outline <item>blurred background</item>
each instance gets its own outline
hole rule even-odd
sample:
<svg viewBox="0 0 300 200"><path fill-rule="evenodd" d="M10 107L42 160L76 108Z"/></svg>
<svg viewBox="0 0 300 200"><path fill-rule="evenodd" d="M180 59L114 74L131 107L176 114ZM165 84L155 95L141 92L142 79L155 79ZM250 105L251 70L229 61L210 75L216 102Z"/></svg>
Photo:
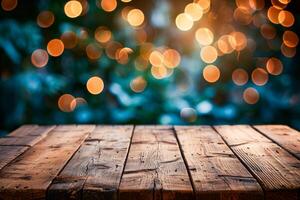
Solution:
<svg viewBox="0 0 300 200"><path fill-rule="evenodd" d="M0 110L1 114L0 133L2 135L23 124L59 124L82 123L113 124L239 124L246 123L253 124L274 123L287 124L300 130L300 61L297 52L300 12L300 1L296 0L171 0L73 0L69 1L31 0L1 0L0 17Z"/></svg>

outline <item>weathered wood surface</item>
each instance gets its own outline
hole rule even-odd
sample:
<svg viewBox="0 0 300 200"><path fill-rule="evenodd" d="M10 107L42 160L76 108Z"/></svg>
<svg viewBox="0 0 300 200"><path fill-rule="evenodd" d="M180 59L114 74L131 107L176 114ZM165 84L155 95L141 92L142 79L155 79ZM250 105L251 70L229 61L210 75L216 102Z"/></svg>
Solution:
<svg viewBox="0 0 300 200"><path fill-rule="evenodd" d="M149 127L141 126L137 126L135 129L126 165L119 189L120 199L123 200L144 199L142 200L162 199L166 200L173 199L189 199L193 198L193 191L185 164L181 156L180 150L172 128L167 126L153 126Z"/></svg>
<svg viewBox="0 0 300 200"><path fill-rule="evenodd" d="M265 191L265 199L275 200L276 199L300 199L300 161L285 150L249 126L245 125L241 125L239 126L216 126L216 129L235 153L254 175L260 183Z"/></svg>
<svg viewBox="0 0 300 200"><path fill-rule="evenodd" d="M6 137L0 138L0 145L5 146L28 146L30 147L34 145L46 136L55 126L44 126L30 125L26 125L19 128L10 134Z"/></svg>
<svg viewBox="0 0 300 200"><path fill-rule="evenodd" d="M300 133L297 131L287 126L281 125L261 125L257 126L253 126L263 134L285 149L299 159L300 159Z"/></svg>
<svg viewBox="0 0 300 200"><path fill-rule="evenodd" d="M55 126L46 126L28 125L24 125L17 129L7 136L2 138L0 138L0 169L1 169L10 162L23 153L30 147L37 143L39 141L47 135Z"/></svg>
<svg viewBox="0 0 300 200"><path fill-rule="evenodd" d="M184 156L187 161L188 168L191 174L197 198L200 199L218 199L227 200L236 199L234 200L243 199L253 200L258 199L263 199L263 192L256 180L239 161L238 159L217 133L209 126L176 126L175 128Z"/></svg>
<svg viewBox="0 0 300 200"><path fill-rule="evenodd" d="M82 194L84 199L117 199L117 192L124 166L131 139L133 128L133 126L97 126L96 128L85 141L79 150L75 154L59 175L54 181L48 191L48 199L69 199L70 197L73 199L80 199Z"/></svg>
<svg viewBox="0 0 300 200"><path fill-rule="evenodd" d="M94 128L94 126L59 126L50 132L46 137L9 164L4 167L0 172L0 199L42 199L46 197L46 190L52 181L78 148L79 148L83 141Z"/></svg>
<svg viewBox="0 0 300 200"><path fill-rule="evenodd" d="M13 199L62 199L141 200L186 200L253 200L259 199L274 200L300 200L300 185L299 132L286 126L274 125L246 126L248 125L225 126L122 126L69 125L49 126L25 125L0 140L0 200Z"/></svg>

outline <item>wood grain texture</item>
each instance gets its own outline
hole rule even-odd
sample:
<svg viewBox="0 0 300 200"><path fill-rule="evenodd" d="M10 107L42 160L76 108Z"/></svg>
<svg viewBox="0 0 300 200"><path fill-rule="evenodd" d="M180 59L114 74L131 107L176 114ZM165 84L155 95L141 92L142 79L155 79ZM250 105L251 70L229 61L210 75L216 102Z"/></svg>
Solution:
<svg viewBox="0 0 300 200"><path fill-rule="evenodd" d="M134 132L130 149L124 172L119 189L119 199L141 200L160 199L166 200L177 199L193 199L193 191L186 168L179 149L172 127L164 126L137 126Z"/></svg>
<svg viewBox="0 0 300 200"><path fill-rule="evenodd" d="M0 172L0 199L45 199L46 191L51 182L83 142L90 132L94 129L93 125L82 125L75 126L59 126L52 130L47 136L16 159L4 167Z"/></svg>
<svg viewBox="0 0 300 200"><path fill-rule="evenodd" d="M263 199L263 192L256 180L248 171L224 142L220 136L209 126L175 126L176 133L189 169L191 174L197 199L214 200L229 200L233 199L238 200L240 199L247 200Z"/></svg>
<svg viewBox="0 0 300 200"><path fill-rule="evenodd" d="M24 125L14 131L7 136L2 138L0 138L0 146L26 146L30 147L34 145L46 136L55 126L46 126L28 125Z"/></svg>
<svg viewBox="0 0 300 200"><path fill-rule="evenodd" d="M287 126L283 125L260 125L256 126L253 126L258 130L264 135L269 138L292 154L299 159L300 159L300 133L297 131Z"/></svg>
<svg viewBox="0 0 300 200"><path fill-rule="evenodd" d="M0 169L1 169L9 163L20 155L28 149L30 147L22 146L0 146Z"/></svg>
<svg viewBox="0 0 300 200"><path fill-rule="evenodd" d="M97 126L95 130L90 135L62 171L49 188L47 196L48 199L89 199L94 200L99 199L104 200L117 199L117 190L119 185L130 143L133 129L133 126Z"/></svg>
<svg viewBox="0 0 300 200"><path fill-rule="evenodd" d="M46 126L28 125L24 125L14 131L7 136L2 138L0 138L0 170L10 162L26 151L27 149L35 144L47 135L55 126Z"/></svg>
<svg viewBox="0 0 300 200"><path fill-rule="evenodd" d="M246 125L241 125L239 126L216 126L215 128L231 148L234 152L247 167L257 179L262 186L265 192L265 199L276 200L294 200L299 199L300 179L300 161L278 145L262 135L251 127Z"/></svg>

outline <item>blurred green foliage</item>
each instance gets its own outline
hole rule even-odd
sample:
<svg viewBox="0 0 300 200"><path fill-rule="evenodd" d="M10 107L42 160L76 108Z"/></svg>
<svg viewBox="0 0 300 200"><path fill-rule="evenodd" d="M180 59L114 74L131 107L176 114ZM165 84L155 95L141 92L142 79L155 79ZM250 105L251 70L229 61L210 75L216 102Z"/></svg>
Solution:
<svg viewBox="0 0 300 200"><path fill-rule="evenodd" d="M116 15L124 5L120 3L116 11L112 13L107 13L97 7L94 1L89 2L88 15L74 19L67 18L63 11L64 1L27 1L20 1L17 8L9 13L1 10L0 29L0 59L1 65L0 96L1 126L2 134L24 123L45 124L84 123L113 124L198 124L277 123L287 124L300 129L300 69L298 56L292 59L280 57L284 65L284 72L281 76L271 77L267 85L259 88L250 82L242 87L235 86L231 80L231 70L222 69L222 78L218 83L209 84L204 81L201 74L204 64L200 62L198 52L189 51L186 56L182 56L181 64L170 77L160 80L154 79L149 70L139 71L134 68L134 63L139 47L134 38L132 29L116 19ZM128 64L122 65L114 60L110 59L103 52L100 59L92 63L86 56L84 49L85 45L95 41L93 33L98 26L105 26L112 30L115 40L127 47L132 48L134 52L131 56ZM45 49L48 41L54 38L59 38L61 34L67 30L71 30L79 34L83 27L88 32L88 36L81 45L71 50L65 50L62 56L56 58L50 57L46 67L39 69L32 65L30 59L31 53L38 48ZM58 98L66 92L76 97L83 97L88 103L80 105L71 113L65 113L60 111L57 105ZM182 41L170 40L168 33L159 27L150 31L156 31L157 38L152 42L156 45L166 44L180 51L188 51L180 48ZM106 87L100 95L92 95L86 89L86 82L88 78L95 75L100 76L104 81ZM55 22L50 28L42 29L37 25L36 20L38 13L43 10L51 10L55 15ZM248 105L242 99L243 90L249 86L254 87L260 92L260 101L254 105ZM147 82L147 88L141 93L135 93L130 88L130 81L137 76L142 76ZM131 6L142 7L145 11L146 17L156 5L150 2L138 2L132 1ZM185 108L189 108L185 117L179 114ZM295 27L299 31L299 20ZM297 13L296 19L300 19Z"/></svg>

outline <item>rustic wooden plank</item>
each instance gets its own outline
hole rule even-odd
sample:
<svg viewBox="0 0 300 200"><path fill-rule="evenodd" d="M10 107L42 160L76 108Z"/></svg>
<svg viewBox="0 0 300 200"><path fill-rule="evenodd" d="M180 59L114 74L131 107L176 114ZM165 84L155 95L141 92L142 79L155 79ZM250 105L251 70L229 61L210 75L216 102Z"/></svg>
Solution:
<svg viewBox="0 0 300 200"><path fill-rule="evenodd" d="M17 136L21 137L20 136L28 134L28 132L30 132L39 126L34 124L33 124L29 124L27 125L23 125L11 132L6 136Z"/></svg>
<svg viewBox="0 0 300 200"><path fill-rule="evenodd" d="M20 155L28 149L30 147L22 146L0 146L0 169L1 169L18 156Z"/></svg>
<svg viewBox="0 0 300 200"><path fill-rule="evenodd" d="M35 144L48 134L55 126L40 127L36 125L24 125L14 131L7 136L2 138L0 138L0 169L1 169L10 162L26 151L29 147L34 145Z"/></svg>
<svg viewBox="0 0 300 200"><path fill-rule="evenodd" d="M13 146L26 146L30 147L34 145L46 136L55 126L46 126L28 125L24 125L17 129L7 136L2 138L0 138L0 146L8 146L6 145Z"/></svg>
<svg viewBox="0 0 300 200"><path fill-rule="evenodd" d="M160 199L168 200L175 199L193 199L193 191L188 174L177 143L172 127L164 126L137 126L134 132L128 157L123 175L119 189L119 199L123 200L126 199L134 200L135 199L139 200Z"/></svg>
<svg viewBox="0 0 300 200"><path fill-rule="evenodd" d="M52 181L74 153L80 146L88 135L94 128L94 126L77 126L59 126L52 130L47 136L16 159L4 167L0 172L0 199L45 199L46 190Z"/></svg>
<svg viewBox="0 0 300 200"><path fill-rule="evenodd" d="M101 199L105 200L112 199L117 199L117 190L119 185L130 143L133 130L133 126L97 126L95 130L90 135L51 185L48 191L47 199L80 199L82 194L84 199L94 199L92 200Z"/></svg>
<svg viewBox="0 0 300 200"><path fill-rule="evenodd" d="M258 180L263 187L265 194L265 199L276 200L283 199L295 200L300 198L300 161L278 145L274 143L249 126L243 125L237 126L216 126L215 128L235 153Z"/></svg>
<svg viewBox="0 0 300 200"><path fill-rule="evenodd" d="M210 126L175 126L176 133L189 169L192 179L197 199L213 200L229 200L233 199L237 200L241 199L246 200L263 199L263 192L260 186L256 180L247 170L221 138Z"/></svg>
<svg viewBox="0 0 300 200"><path fill-rule="evenodd" d="M283 148L290 152L292 154L299 159L300 159L300 133L297 131L287 126L283 125L256 125L258 126L253 126L264 135L272 140Z"/></svg>

